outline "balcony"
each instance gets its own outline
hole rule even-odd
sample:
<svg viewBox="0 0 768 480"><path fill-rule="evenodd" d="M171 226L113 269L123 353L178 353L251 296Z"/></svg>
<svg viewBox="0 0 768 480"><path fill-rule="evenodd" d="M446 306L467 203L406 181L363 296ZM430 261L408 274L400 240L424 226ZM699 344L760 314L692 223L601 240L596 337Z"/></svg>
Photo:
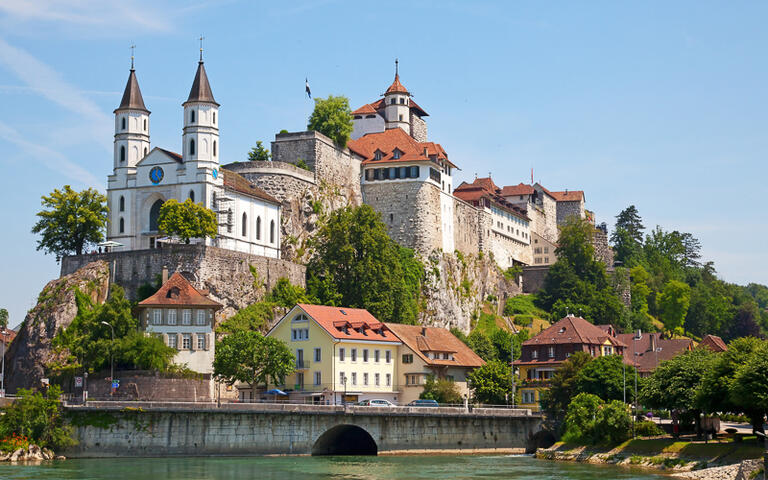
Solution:
<svg viewBox="0 0 768 480"><path fill-rule="evenodd" d="M310 368L310 363L308 360L298 359L295 362L295 368L298 370L306 370Z"/></svg>

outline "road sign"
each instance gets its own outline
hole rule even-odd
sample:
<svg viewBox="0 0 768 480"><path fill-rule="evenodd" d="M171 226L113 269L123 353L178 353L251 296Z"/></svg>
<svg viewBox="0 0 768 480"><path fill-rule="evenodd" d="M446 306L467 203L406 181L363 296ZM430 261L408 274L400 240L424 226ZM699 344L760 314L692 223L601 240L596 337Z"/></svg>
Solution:
<svg viewBox="0 0 768 480"><path fill-rule="evenodd" d="M78 388L82 388L83 386L83 377L79 376L76 376L74 379L75 387Z"/></svg>
<svg viewBox="0 0 768 480"><path fill-rule="evenodd" d="M112 381L112 388L115 389L119 388L119 379L118 381L117 379Z"/></svg>

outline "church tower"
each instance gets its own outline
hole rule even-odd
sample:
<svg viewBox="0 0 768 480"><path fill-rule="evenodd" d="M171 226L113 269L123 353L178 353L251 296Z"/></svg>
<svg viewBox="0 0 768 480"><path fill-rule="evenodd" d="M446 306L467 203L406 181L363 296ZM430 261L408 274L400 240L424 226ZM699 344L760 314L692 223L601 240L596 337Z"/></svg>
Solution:
<svg viewBox="0 0 768 480"><path fill-rule="evenodd" d="M195 162L198 168L217 168L219 161L219 146L218 113L219 105L214 99L203 62L201 47L198 67L188 99L183 103L184 111L183 146L183 162L188 163Z"/></svg>
<svg viewBox="0 0 768 480"><path fill-rule="evenodd" d="M134 169L136 165L150 151L149 118L150 112L145 107L136 76L132 56L129 77L119 107L114 110L115 118L114 153L114 169L116 173L121 168Z"/></svg>
<svg viewBox="0 0 768 480"><path fill-rule="evenodd" d="M410 119L410 94L406 88L402 85L399 79L398 60L395 60L396 71L394 80L391 86L384 92L386 129L401 128L410 135L411 134Z"/></svg>

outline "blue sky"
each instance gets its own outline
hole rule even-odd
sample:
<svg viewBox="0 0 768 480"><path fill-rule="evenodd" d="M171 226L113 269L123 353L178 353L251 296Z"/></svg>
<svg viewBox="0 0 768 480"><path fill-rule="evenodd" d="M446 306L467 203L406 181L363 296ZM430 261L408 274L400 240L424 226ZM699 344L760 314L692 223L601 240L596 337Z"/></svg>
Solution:
<svg viewBox="0 0 768 480"><path fill-rule="evenodd" d="M767 176L768 72L765 60L768 2L588 2L338 1L258 2L254 1L106 2L99 0L3 0L0 4L0 201L2 206L0 305L9 309L12 326L19 323L45 283L59 274L55 259L35 250L36 238L29 232L40 206L39 197L65 184L103 189L112 164L113 109L118 105L130 64L130 43L136 43L136 70L146 105L151 111L151 145L180 150L182 107L195 73L199 35L204 34L206 67L220 111L221 155L225 162L243 159L256 140L270 141L279 130L302 130L313 105L302 93L307 75L314 95L345 94L354 108L378 98L392 80L394 57L400 58L401 79L428 113L429 139L441 143L461 170L456 183L491 173L499 186L529 180L532 167L537 181L552 189L583 189L598 220L610 223L622 208L634 203L647 225L690 232L702 241L704 258L714 260L719 273L726 281L768 283L768 255L763 243L768 233L764 182Z"/></svg>

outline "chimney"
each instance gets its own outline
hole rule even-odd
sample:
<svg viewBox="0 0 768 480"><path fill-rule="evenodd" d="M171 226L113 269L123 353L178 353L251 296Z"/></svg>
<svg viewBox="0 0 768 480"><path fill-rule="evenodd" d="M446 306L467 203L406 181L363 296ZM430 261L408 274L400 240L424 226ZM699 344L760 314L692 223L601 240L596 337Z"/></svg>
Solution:
<svg viewBox="0 0 768 480"><path fill-rule="evenodd" d="M650 351L655 352L656 350L656 335L658 334L649 334L650 347Z"/></svg>
<svg viewBox="0 0 768 480"><path fill-rule="evenodd" d="M636 338L635 336L634 340L638 340L642 339L642 330L640 329L638 329L636 333Z"/></svg>
<svg viewBox="0 0 768 480"><path fill-rule="evenodd" d="M162 270L161 281L161 285L163 285L168 281L169 275L169 274L167 266L163 266Z"/></svg>

